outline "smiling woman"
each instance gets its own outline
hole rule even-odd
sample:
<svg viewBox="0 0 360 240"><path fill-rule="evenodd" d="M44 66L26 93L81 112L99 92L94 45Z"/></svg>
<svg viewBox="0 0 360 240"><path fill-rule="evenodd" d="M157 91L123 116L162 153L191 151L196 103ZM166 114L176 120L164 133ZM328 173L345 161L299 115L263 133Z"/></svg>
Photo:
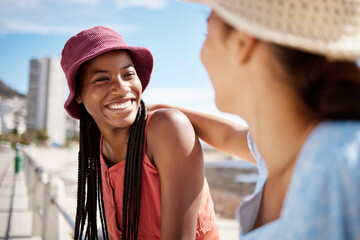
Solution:
<svg viewBox="0 0 360 240"><path fill-rule="evenodd" d="M84 236L90 239L96 239L98 234L96 213L99 208L103 237L109 239L219 239L218 228L215 222L215 213L207 182L204 176L203 158L200 143L188 119L180 111L170 110L160 110L147 113L146 107L141 97L150 80L153 63L151 52L146 48L128 46L121 36L109 28L95 27L83 31L69 39L63 48L61 64L67 78L70 94L64 106L70 116L80 120L80 138L78 188L75 239L80 239Z"/></svg>
<svg viewBox="0 0 360 240"><path fill-rule="evenodd" d="M142 88L141 83L136 73L134 65L131 59L130 53L125 50L114 50L101 55L84 63L79 70L79 79L83 80L79 82L80 89L76 99L78 104L83 103L88 112L94 119L103 134L108 130L112 131L115 128L129 127L135 119L140 102Z"/></svg>

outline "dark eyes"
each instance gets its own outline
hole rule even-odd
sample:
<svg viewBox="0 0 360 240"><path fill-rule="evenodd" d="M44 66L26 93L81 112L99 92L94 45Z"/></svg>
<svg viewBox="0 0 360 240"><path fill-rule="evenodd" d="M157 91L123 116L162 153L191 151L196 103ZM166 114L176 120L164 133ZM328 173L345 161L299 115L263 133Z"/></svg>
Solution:
<svg viewBox="0 0 360 240"><path fill-rule="evenodd" d="M100 77L99 77L95 79L90 83L94 84L99 85L107 83L111 78L108 76L102 76ZM133 79L133 77L137 74L133 71L128 71L130 72L127 72L122 76L123 80L129 80Z"/></svg>
<svg viewBox="0 0 360 240"><path fill-rule="evenodd" d="M124 73L124 78L127 79L131 79L135 76L135 72L131 71L129 73L128 71L125 75Z"/></svg>
<svg viewBox="0 0 360 240"><path fill-rule="evenodd" d="M110 78L108 77L99 77L101 78L97 78L91 82L94 84L100 84L105 83L105 82L110 80Z"/></svg>

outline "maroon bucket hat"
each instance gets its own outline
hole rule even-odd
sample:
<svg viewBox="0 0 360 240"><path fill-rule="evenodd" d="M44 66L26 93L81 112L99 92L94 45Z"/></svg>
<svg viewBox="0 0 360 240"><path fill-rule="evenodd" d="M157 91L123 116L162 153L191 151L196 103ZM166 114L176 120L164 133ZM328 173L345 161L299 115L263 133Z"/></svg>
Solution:
<svg viewBox="0 0 360 240"><path fill-rule="evenodd" d="M124 39L116 32L108 28L100 26L84 30L69 39L66 43L62 51L61 64L63 70L65 74L70 92L68 98L65 103L64 107L70 116L77 119L80 119L80 106L76 101L76 80L78 69L83 63L100 55L106 52L114 50L129 50L133 63L142 85L142 91L144 91L150 80L153 67L153 56L149 49L141 47L128 46Z"/></svg>

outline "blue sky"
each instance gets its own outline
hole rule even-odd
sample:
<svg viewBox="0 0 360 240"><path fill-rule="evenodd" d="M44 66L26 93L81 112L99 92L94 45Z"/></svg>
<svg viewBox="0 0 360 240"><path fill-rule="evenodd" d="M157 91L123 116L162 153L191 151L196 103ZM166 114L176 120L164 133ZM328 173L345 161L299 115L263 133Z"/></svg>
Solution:
<svg viewBox="0 0 360 240"><path fill-rule="evenodd" d="M29 62L31 58L41 58L47 56L53 56L60 58L62 48L67 39L83 29L99 25L108 26L121 33L129 45L146 46L153 52L155 60L155 66L152 85L157 86L196 87L209 84L204 70L199 60L199 51L204 38L206 27L205 20L209 11L205 6L180 2L173 0L15 0L0 0L0 78L12 87L23 93L27 93L29 69Z"/></svg>
<svg viewBox="0 0 360 240"><path fill-rule="evenodd" d="M216 112L213 90L206 72L200 61L199 54L206 32L206 22L210 9L203 5L172 0L15 0L0 0L0 78L11 87L22 93L27 94L28 88L30 59L35 58L42 58L48 56L60 58L63 45L71 36L84 29L99 25L107 26L119 32L125 39L129 45L142 46L148 47L153 52L155 63L151 82L143 97L147 103L155 103L162 102L181 106L212 113Z"/></svg>

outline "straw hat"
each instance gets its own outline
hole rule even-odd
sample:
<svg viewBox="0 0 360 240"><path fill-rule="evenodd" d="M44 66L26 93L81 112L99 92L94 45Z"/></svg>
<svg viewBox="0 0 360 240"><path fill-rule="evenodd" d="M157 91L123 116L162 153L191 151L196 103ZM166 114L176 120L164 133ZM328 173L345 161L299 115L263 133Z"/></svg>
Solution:
<svg viewBox="0 0 360 240"><path fill-rule="evenodd" d="M356 60L360 58L360 0L181 0L186 1L197 2L209 5L216 13L232 26L262 40L326 56L327 58L335 60Z"/></svg>
<svg viewBox="0 0 360 240"><path fill-rule="evenodd" d="M80 119L80 106L76 101L75 97L76 93L76 78L79 67L85 62L98 56L106 52L114 50L128 50L131 55L133 63L142 85L142 90L143 92L149 83L153 67L153 56L149 49L142 47L129 46L122 37L121 35L111 29L102 26L99 26L84 30L69 39L66 43L62 52L61 65L65 74L70 92L68 98L65 103L64 107L70 116L77 119Z"/></svg>

